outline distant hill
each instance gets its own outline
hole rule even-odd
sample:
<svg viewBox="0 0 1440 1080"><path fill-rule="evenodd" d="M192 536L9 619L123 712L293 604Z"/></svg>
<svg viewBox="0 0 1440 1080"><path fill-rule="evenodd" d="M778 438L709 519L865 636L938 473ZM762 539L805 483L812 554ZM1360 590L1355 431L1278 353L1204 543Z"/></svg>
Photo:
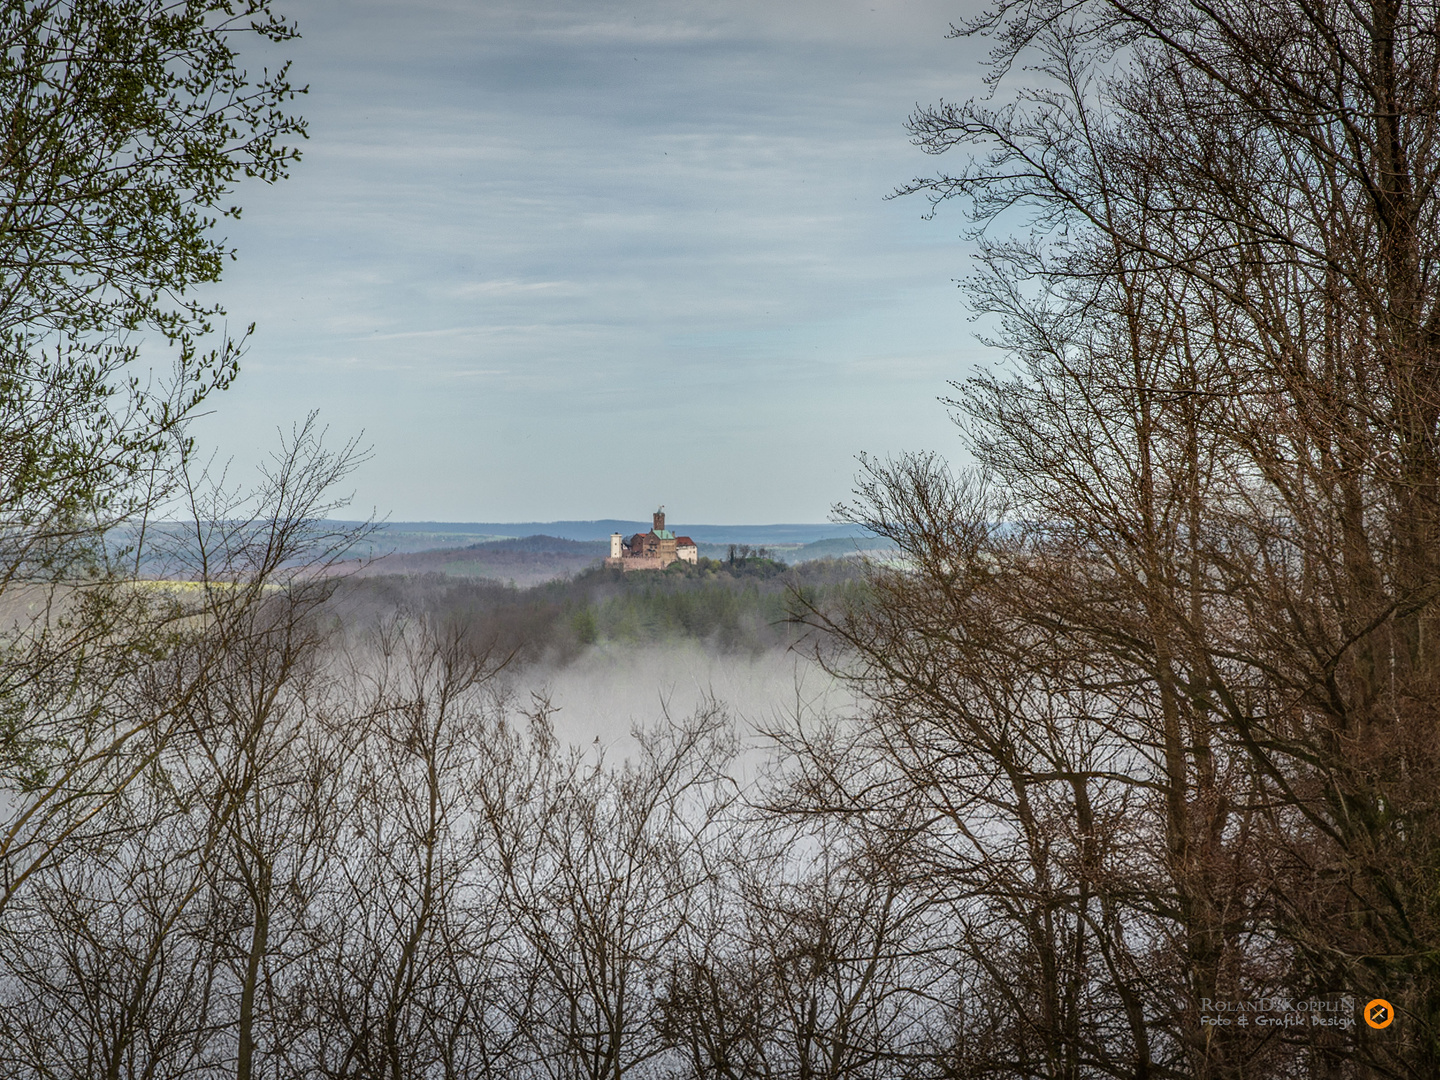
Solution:
<svg viewBox="0 0 1440 1080"><path fill-rule="evenodd" d="M866 553L891 552L896 546L889 540L866 534L862 536L832 536L808 543L791 552L782 553L781 558L793 563L823 558L843 558Z"/></svg>
<svg viewBox="0 0 1440 1080"><path fill-rule="evenodd" d="M608 520L551 523L538 530L529 523L450 523L392 522L375 527L366 540L348 548L341 570L369 575L430 573L513 582L522 587L577 573L608 554L610 534L619 530L624 536L649 529L650 523ZM866 552L889 552L893 545L861 530L841 525L788 524L747 526L680 525L678 531L698 541L701 557L725 561L732 545L765 550L772 558L795 564L822 558L843 558ZM162 522L149 524L150 536L165 532L171 547L186 548L190 527ZM172 566L145 559L141 576L170 577L178 573ZM116 529L111 537L117 549L135 541L130 529ZM333 526L338 533L354 523L334 521L319 524Z"/></svg>
<svg viewBox="0 0 1440 1080"><path fill-rule="evenodd" d="M513 584L522 588L573 575L593 565L608 553L608 541L579 542L545 535L533 535L521 538L489 539L462 547L406 552L378 553L367 562L355 561L337 566L337 573L359 576L439 574L451 578L474 578Z"/></svg>
<svg viewBox="0 0 1440 1080"><path fill-rule="evenodd" d="M751 548L762 547L770 557L792 564L797 564L824 558L845 558L867 553L892 551L894 545L889 541L871 536L859 537L829 537L805 544L784 543L750 544ZM731 544L701 543L697 546L702 557L723 560L728 557Z"/></svg>
<svg viewBox="0 0 1440 1080"><path fill-rule="evenodd" d="M379 550L367 560L356 560L340 565L338 572L362 576L439 574L446 577L484 579L527 587L561 578L570 577L593 566L609 553L609 540L577 541L551 535L539 534L516 538L487 539L460 547L448 547L408 552ZM751 549L762 546L773 558L793 565L826 558L843 558L867 551L888 550L889 545L873 538L831 537L808 544L748 545ZM729 557L730 545L700 544L702 557L724 561Z"/></svg>
<svg viewBox="0 0 1440 1080"><path fill-rule="evenodd" d="M650 530L651 522L602 519L587 521L496 523L390 522L381 525L366 550L356 553L408 552L465 547L494 540L542 535L576 542L606 541L614 531L627 535ZM702 543L725 545L732 543L756 546L803 545L834 538L867 538L871 535L857 526L829 524L718 525L691 524L677 520L670 523L672 530Z"/></svg>
<svg viewBox="0 0 1440 1080"><path fill-rule="evenodd" d="M595 557L603 557L609 553L609 540L578 541L542 534L516 538L508 538L488 540L469 545L461 550L480 552L538 552Z"/></svg>

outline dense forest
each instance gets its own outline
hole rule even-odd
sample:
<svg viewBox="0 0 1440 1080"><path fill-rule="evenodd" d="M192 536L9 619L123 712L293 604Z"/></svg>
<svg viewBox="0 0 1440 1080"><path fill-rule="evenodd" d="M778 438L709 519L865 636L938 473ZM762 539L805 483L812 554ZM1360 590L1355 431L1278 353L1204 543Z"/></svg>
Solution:
<svg viewBox="0 0 1440 1080"><path fill-rule="evenodd" d="M441 625L460 626L518 664L543 660L563 664L575 658L584 647L601 642L638 646L691 641L726 652L754 652L796 645L810 633L801 620L810 607L831 605L842 597L856 599L863 590L863 565L855 559L818 559L792 566L746 551L721 560L701 558L695 566L679 560L664 571L627 573L597 565L573 576L524 589L495 582L439 575L387 575L348 579L339 586L330 607L337 625L361 626L400 611Z"/></svg>

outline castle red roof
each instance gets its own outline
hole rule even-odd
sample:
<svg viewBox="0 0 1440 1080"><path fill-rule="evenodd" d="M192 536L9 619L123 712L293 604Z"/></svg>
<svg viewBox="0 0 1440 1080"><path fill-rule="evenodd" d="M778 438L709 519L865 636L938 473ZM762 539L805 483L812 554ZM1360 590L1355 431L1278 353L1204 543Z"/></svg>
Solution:
<svg viewBox="0 0 1440 1080"><path fill-rule="evenodd" d="M687 536L681 536L676 538L677 547L687 546L698 547L694 541Z"/></svg>

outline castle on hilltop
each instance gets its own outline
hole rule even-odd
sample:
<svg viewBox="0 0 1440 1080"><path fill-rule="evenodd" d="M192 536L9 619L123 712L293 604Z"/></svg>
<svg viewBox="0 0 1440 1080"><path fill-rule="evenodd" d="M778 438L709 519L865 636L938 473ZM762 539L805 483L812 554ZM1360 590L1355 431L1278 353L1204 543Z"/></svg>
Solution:
<svg viewBox="0 0 1440 1080"><path fill-rule="evenodd" d="M652 530L647 533L638 533L626 540L619 532L612 534L610 556L605 561L606 565L628 571L634 570L663 569L678 560L695 564L698 560L698 546L688 537L675 535L666 529L663 506L652 515Z"/></svg>

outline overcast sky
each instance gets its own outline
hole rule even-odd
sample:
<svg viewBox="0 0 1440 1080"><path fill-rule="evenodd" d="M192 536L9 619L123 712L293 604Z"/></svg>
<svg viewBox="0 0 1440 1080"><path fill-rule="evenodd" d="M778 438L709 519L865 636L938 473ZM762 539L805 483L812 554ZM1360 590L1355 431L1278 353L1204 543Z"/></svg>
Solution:
<svg viewBox="0 0 1440 1080"><path fill-rule="evenodd" d="M921 200L884 200L893 187L936 165L908 143L903 123L916 104L981 93L978 44L944 36L974 8L925 0L671 2L667 0L299 0L289 6L305 37L290 47L312 133L291 181L239 191L245 217L227 231L240 253L220 289L233 324L259 323L240 381L198 431L203 441L244 466L313 407L337 438L363 430L375 456L355 477L356 509L402 520L494 521L642 517L663 501L677 524L821 521L850 488L857 453L959 448L938 394L984 361L953 280L968 272L957 212L926 222Z"/></svg>

